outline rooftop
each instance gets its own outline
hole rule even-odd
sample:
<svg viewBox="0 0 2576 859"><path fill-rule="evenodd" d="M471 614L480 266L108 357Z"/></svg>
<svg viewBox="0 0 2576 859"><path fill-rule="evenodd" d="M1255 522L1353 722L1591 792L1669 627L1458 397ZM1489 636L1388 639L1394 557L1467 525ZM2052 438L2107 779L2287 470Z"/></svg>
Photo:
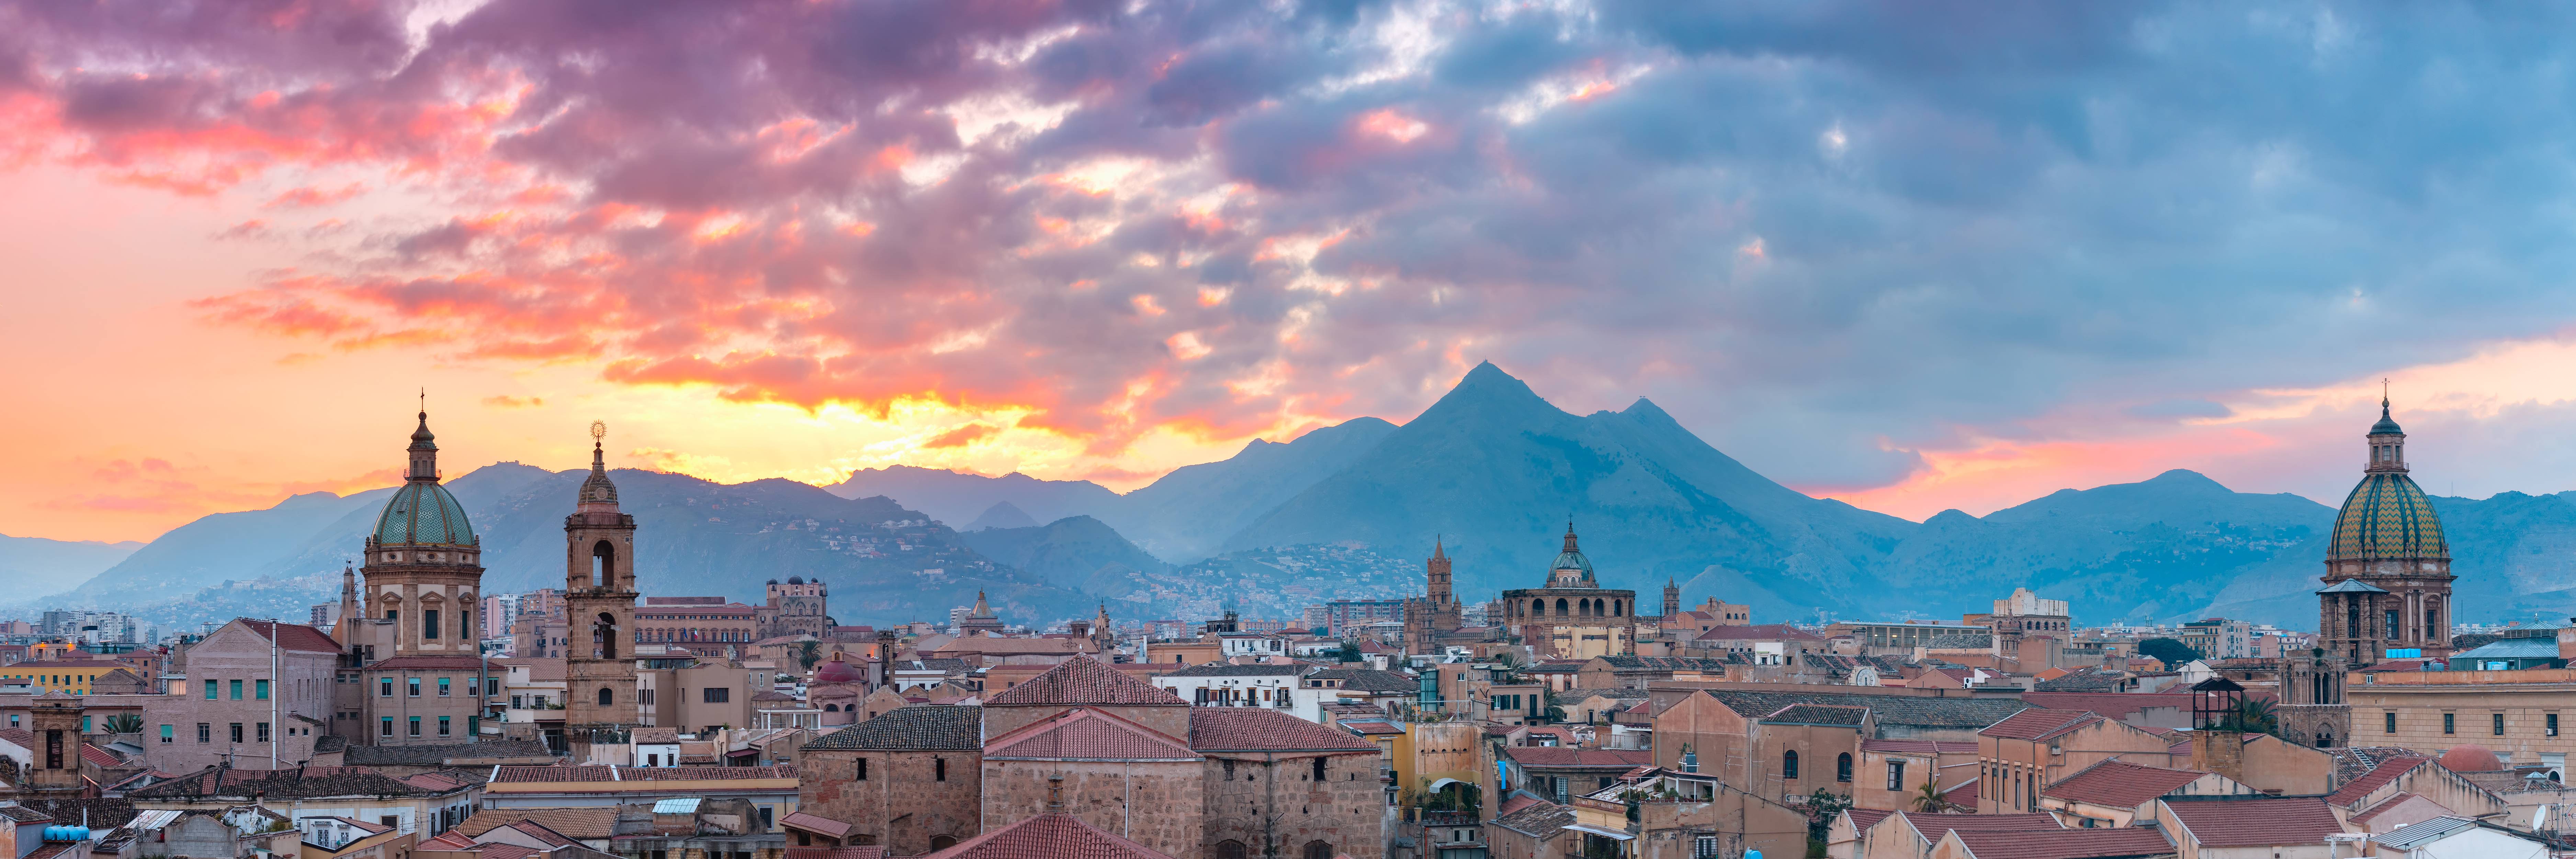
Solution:
<svg viewBox="0 0 2576 859"><path fill-rule="evenodd" d="M1121 672L1093 658L1076 656L1033 678L985 699L987 706L1040 705L1163 705L1186 706L1186 702L1171 692Z"/></svg>
<svg viewBox="0 0 2576 859"><path fill-rule="evenodd" d="M1703 691L1739 714L1757 719L1796 703L1867 707L1872 710L1875 721L1883 726L1937 727L1983 729L2031 706L2018 701L1999 698L1945 698L1847 693L1783 692L1730 689L1715 689Z"/></svg>
<svg viewBox="0 0 2576 859"><path fill-rule="evenodd" d="M495 740L471 743L425 745L367 746L349 746L344 753L343 762L356 766L384 766L395 765L436 766L452 759L519 758L554 757L541 740Z"/></svg>
<svg viewBox="0 0 2576 859"><path fill-rule="evenodd" d="M2078 828L2053 830L1997 831L1956 831L1956 837L1974 859L2142 859L2146 857L2167 857L2175 854L2175 847L2158 829L2128 827L2124 828Z"/></svg>
<svg viewBox="0 0 2576 859"><path fill-rule="evenodd" d="M1044 813L973 837L946 849L927 854L925 859L1172 859L1166 855L1137 843L1093 827L1068 814Z"/></svg>
<svg viewBox="0 0 2576 859"><path fill-rule="evenodd" d="M820 738L802 747L806 749L853 749L904 751L929 750L977 750L983 748L980 706L903 706Z"/></svg>
<svg viewBox="0 0 2576 859"><path fill-rule="evenodd" d="M2343 832L2342 825L2322 797L2213 796L2203 797L2163 797L2162 801L2188 834L2203 847L2251 847L2320 844L2326 835Z"/></svg>
<svg viewBox="0 0 2576 859"><path fill-rule="evenodd" d="M984 760L1105 761L1195 761L1204 759L1180 741L1136 723L1099 710L1078 707L990 739L984 747Z"/></svg>
<svg viewBox="0 0 2576 859"><path fill-rule="evenodd" d="M1239 751L1344 751L1377 752L1379 747L1371 741L1272 709L1245 707L1230 708L1193 708L1190 712L1188 745L1194 750L1222 752Z"/></svg>
<svg viewBox="0 0 2576 859"><path fill-rule="evenodd" d="M1980 731L1979 736L2007 739L2037 741L2055 738L2092 724L2103 721L2103 717L2088 711L2053 710L2035 708L2021 711Z"/></svg>
<svg viewBox="0 0 2576 859"><path fill-rule="evenodd" d="M2108 807L2136 807L2197 781L2204 773L2143 766L2116 760L2105 760L2059 780L2042 790L2042 796Z"/></svg>

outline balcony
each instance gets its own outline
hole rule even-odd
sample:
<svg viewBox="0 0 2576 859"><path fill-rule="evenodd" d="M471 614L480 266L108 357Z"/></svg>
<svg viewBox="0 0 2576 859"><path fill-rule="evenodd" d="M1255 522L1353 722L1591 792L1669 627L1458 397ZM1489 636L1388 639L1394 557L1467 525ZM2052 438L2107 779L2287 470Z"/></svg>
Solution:
<svg viewBox="0 0 2576 859"><path fill-rule="evenodd" d="M1477 813L1473 811L1441 811L1423 810L1418 813L1420 823L1425 826L1465 826L1478 824Z"/></svg>

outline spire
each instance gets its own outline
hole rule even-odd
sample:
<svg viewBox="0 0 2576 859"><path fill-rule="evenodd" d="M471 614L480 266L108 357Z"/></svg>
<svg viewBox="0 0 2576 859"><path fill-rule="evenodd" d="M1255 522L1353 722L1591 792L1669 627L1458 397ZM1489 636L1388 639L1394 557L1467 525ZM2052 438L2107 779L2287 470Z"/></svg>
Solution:
<svg viewBox="0 0 2576 859"><path fill-rule="evenodd" d="M1579 551L1577 545L1577 538L1571 517L1569 517L1567 530L1564 536L1563 552L1572 553Z"/></svg>
<svg viewBox="0 0 2576 859"><path fill-rule="evenodd" d="M1441 535L1435 535L1435 550L1433 558L1438 559L1444 559L1445 557L1443 544Z"/></svg>
<svg viewBox="0 0 2576 859"><path fill-rule="evenodd" d="M434 435L426 424L425 397L424 392L424 404L417 416L418 422L416 429L410 436L411 442L407 449L410 466L407 475L407 481L436 481L438 477L436 462L437 447L434 442Z"/></svg>
<svg viewBox="0 0 2576 859"><path fill-rule="evenodd" d="M577 509L581 512L618 512L618 496L617 489L607 473L604 463L604 438L607 426L601 421L594 421L589 429L594 441L594 448L590 474L583 484L579 495Z"/></svg>
<svg viewBox="0 0 2576 859"><path fill-rule="evenodd" d="M980 618L993 616L984 591L979 589L976 602L970 616Z"/></svg>

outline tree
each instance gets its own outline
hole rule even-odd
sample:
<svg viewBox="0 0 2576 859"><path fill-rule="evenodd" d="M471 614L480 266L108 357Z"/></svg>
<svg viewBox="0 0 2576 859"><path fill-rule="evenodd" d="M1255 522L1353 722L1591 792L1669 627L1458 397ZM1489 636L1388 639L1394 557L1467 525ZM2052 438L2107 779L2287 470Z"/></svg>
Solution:
<svg viewBox="0 0 2576 859"><path fill-rule="evenodd" d="M110 733L140 733L144 728L144 722L140 716L132 713L125 713L112 716L105 720L105 725Z"/></svg>
<svg viewBox="0 0 2576 859"><path fill-rule="evenodd" d="M796 656L803 670L810 670L819 662L821 657L818 641L807 640L798 644L796 652Z"/></svg>
<svg viewBox="0 0 2576 859"><path fill-rule="evenodd" d="M2242 698L2235 709L2223 715L2219 727L2223 730L2229 730L2252 734L2278 734L2278 718L2272 700L2255 698Z"/></svg>
<svg viewBox="0 0 2576 859"><path fill-rule="evenodd" d="M2197 650L2176 639L2170 638L2150 638L2139 642L2138 653L2163 661L2168 668L2174 668L2186 663L2204 658Z"/></svg>
<svg viewBox="0 0 2576 859"><path fill-rule="evenodd" d="M1354 641L1344 640L1335 654L1336 663L1354 663L1363 661L1363 655L1361 649Z"/></svg>
<svg viewBox="0 0 2576 859"><path fill-rule="evenodd" d="M1930 775L1914 794L1913 800L1914 810L1925 813L1939 813L1953 810L1954 806L1937 785L1937 775Z"/></svg>
<svg viewBox="0 0 2576 859"><path fill-rule="evenodd" d="M1827 831L1834 819L1850 809L1854 805L1850 797L1830 793L1820 787L1806 799L1810 840L1823 841L1828 835Z"/></svg>

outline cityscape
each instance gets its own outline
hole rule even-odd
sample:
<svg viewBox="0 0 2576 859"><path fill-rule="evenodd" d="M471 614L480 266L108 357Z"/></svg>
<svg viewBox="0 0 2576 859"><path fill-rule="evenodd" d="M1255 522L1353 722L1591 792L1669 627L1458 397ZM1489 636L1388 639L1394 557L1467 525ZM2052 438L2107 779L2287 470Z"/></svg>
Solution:
<svg viewBox="0 0 2576 859"><path fill-rule="evenodd" d="M2576 194L2576 10L2498 4L1683 2L1640 0L819 0L677 4L551 0L0 0L0 564L0 859L2575 859L2576 525L2576 298L2563 229Z"/></svg>

